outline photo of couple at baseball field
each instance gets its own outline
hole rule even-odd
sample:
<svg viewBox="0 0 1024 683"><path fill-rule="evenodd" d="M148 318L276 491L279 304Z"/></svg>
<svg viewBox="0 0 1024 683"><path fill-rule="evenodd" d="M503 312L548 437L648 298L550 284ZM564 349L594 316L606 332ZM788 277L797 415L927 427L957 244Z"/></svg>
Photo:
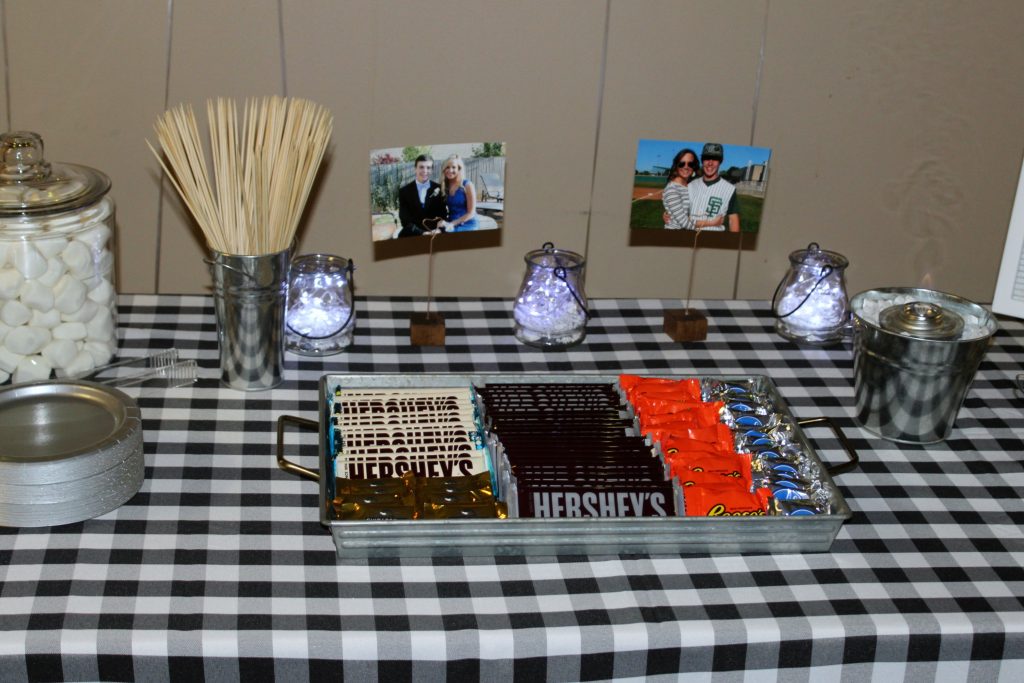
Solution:
<svg viewBox="0 0 1024 683"><path fill-rule="evenodd" d="M456 144L383 149L371 151L370 178L372 239L376 241L419 236L501 229L504 218L505 143L460 143Z"/></svg>
<svg viewBox="0 0 1024 683"><path fill-rule="evenodd" d="M759 229L769 172L770 148L725 144L714 141L702 142L641 139L638 143L629 227L635 229L677 230L756 233Z"/></svg>

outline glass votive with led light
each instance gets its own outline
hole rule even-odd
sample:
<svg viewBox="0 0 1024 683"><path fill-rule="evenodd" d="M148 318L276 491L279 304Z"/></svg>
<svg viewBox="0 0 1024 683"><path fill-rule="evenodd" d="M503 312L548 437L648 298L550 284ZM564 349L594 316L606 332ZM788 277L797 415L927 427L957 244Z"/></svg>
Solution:
<svg viewBox="0 0 1024 683"><path fill-rule="evenodd" d="M320 356L335 354L351 345L355 326L355 313L353 295L353 264L350 259L323 253L296 256L291 263L285 323L285 345L287 350L301 355Z"/></svg>
<svg viewBox="0 0 1024 683"><path fill-rule="evenodd" d="M585 338L588 315L587 300L584 290L585 260L579 253L557 249L549 242L540 249L525 254L526 271L514 304L513 314L515 325L514 333L517 339L527 345L548 349L563 349L579 343Z"/></svg>
<svg viewBox="0 0 1024 683"><path fill-rule="evenodd" d="M850 315L849 302L845 284L845 271L849 261L840 254L820 248L818 244L813 242L805 249L793 251L789 256L790 268L776 289L773 299L773 312L776 318L776 330L781 336L798 343L821 346L825 346L841 342L849 329Z"/></svg>

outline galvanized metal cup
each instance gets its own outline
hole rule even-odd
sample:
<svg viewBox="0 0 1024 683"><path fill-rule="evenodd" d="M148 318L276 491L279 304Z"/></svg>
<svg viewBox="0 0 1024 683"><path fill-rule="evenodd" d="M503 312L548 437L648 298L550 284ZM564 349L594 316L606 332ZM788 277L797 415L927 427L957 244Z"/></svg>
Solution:
<svg viewBox="0 0 1024 683"><path fill-rule="evenodd" d="M908 288L886 288L858 293L851 301L854 323L854 383L857 420L862 426L884 438L898 442L924 444L940 442L949 436L960 408L996 329L995 318L981 306L960 297L926 289ZM877 324L865 312L865 302L880 295L907 298L911 301L880 312ZM962 334L962 319L976 319L982 332L971 336Z"/></svg>
<svg viewBox="0 0 1024 683"><path fill-rule="evenodd" d="M291 248L277 253L254 256L235 255L212 251L209 262L212 278L220 354L221 380L228 387L245 391L265 390L279 385L283 379L284 335L284 320L288 283Z"/></svg>

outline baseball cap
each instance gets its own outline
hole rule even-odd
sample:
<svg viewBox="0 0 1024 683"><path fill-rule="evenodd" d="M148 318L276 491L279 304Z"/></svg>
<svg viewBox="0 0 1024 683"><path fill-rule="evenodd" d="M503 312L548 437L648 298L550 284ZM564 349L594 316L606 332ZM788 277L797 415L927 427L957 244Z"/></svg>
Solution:
<svg viewBox="0 0 1024 683"><path fill-rule="evenodd" d="M715 159L722 160L724 157L724 153L722 145L720 143L710 142L704 145L701 155L701 159Z"/></svg>

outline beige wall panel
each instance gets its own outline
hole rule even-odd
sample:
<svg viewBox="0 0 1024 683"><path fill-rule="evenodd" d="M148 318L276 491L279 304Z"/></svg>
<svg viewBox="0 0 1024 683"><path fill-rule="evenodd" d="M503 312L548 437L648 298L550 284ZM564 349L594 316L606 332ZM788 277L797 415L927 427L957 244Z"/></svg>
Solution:
<svg viewBox="0 0 1024 683"><path fill-rule="evenodd" d="M692 237L677 234L665 235L664 246L630 246L629 213L637 141L641 138L711 140L748 145L765 7L763 2L729 3L678 2L673 0L636 2L616 0L612 5L598 169L589 248L588 295L684 297L690 266ZM698 251L694 297L727 298L732 296L736 238L712 239L707 235L701 238L709 247Z"/></svg>
<svg viewBox="0 0 1024 683"><path fill-rule="evenodd" d="M171 106L181 103L191 103L197 110L201 131L206 135L205 101L209 98L223 95L238 98L282 94L278 6L276 0L175 0L169 100ZM168 183L164 196L160 275L160 292L207 293L210 285L209 272L202 259L206 256L205 244L184 209L173 188ZM154 111L147 124L151 127L160 111ZM148 164L149 170L158 168L155 160Z"/></svg>
<svg viewBox="0 0 1024 683"><path fill-rule="evenodd" d="M4 63L0 65L0 126L4 132L12 130L9 119L8 112L8 100L7 96L8 84L8 64ZM0 31L0 57L7 54L8 50L5 41L4 33ZM7 22L7 15L5 7L0 7L0 22Z"/></svg>
<svg viewBox="0 0 1024 683"><path fill-rule="evenodd" d="M154 173L149 172L149 152L144 143L151 124L149 117L160 110L163 100L166 57L166 2L119 0L80 2L72 0L7 0L6 12L12 119L10 128L35 130L43 135L48 159L83 164L100 169L112 178L112 195L117 205L118 247L118 289L123 292L154 292L154 268L156 263L157 187Z"/></svg>
<svg viewBox="0 0 1024 683"><path fill-rule="evenodd" d="M504 233L460 236L436 240L434 291L436 295L514 295L523 274L523 253L549 240L567 248L584 248L604 18L603 5L585 0L559 2L476 0L442 4L413 2L360 3L286 1L285 23L290 93L315 98L336 113L333 156L302 232L301 251L326 250L353 258L358 267L357 280L360 294L424 294L427 276L426 240L405 240L374 249L369 230L368 153L372 148L502 139L508 143L507 208Z"/></svg>
<svg viewBox="0 0 1024 683"><path fill-rule="evenodd" d="M1020 28L1024 20L1024 2L904 2L812 3L785 0L772 2L767 35L766 61L757 128L757 143L774 148L763 238L755 255L745 255L740 281L740 297L767 298L788 265L787 254L814 240L849 257L848 288L851 294L872 287L928 285L985 302L991 299L1024 145L1020 111L1024 86L1019 76L1024 59Z"/></svg>

